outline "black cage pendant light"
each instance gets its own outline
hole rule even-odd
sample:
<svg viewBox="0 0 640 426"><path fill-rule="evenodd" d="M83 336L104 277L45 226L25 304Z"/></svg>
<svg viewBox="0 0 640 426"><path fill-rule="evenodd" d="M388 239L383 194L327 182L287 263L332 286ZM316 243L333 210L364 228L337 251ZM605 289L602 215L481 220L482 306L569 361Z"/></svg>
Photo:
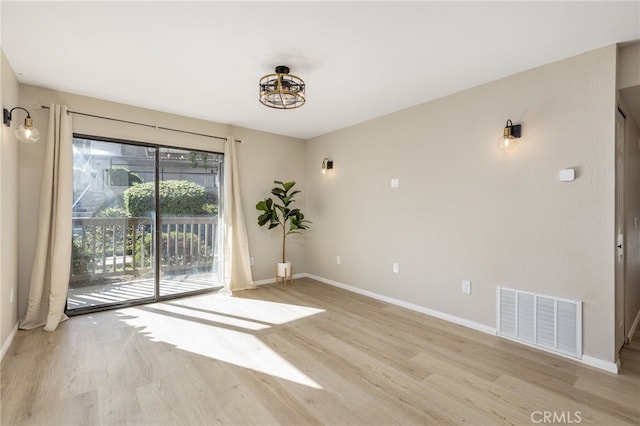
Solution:
<svg viewBox="0 0 640 426"><path fill-rule="evenodd" d="M295 109L305 104L305 84L303 80L295 75L289 74L289 67L281 65L275 68L275 73L266 75L261 78L259 83L260 93L260 102L266 106L277 109Z"/></svg>

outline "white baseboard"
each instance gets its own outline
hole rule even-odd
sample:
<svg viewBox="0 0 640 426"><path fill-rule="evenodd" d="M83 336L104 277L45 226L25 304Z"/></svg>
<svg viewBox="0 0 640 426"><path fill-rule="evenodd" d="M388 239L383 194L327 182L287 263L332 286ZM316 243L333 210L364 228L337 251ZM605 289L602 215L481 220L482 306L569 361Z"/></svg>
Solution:
<svg viewBox="0 0 640 426"><path fill-rule="evenodd" d="M312 279L359 294L379 300L414 311L418 312L450 322L489 334L496 335L496 329L492 327L452 315L438 311L397 299L382 295L338 282L311 274L300 274Z"/></svg>
<svg viewBox="0 0 640 426"><path fill-rule="evenodd" d="M496 328L488 326L449 314L441 312L400 300L375 293L318 276L311 274L299 274L299 278L308 277L317 281L389 303L460 325L492 335L497 335ZM568 356L558 353L544 350L544 349L514 340L512 340L518 343L524 344L534 349L545 351L553 355L558 355L568 359L584 363L585 364L611 373L618 374L620 367L619 359L616 363L582 354L581 359ZM634 324L636 327L639 323L640 313Z"/></svg>
<svg viewBox="0 0 640 426"><path fill-rule="evenodd" d="M597 358L586 355L583 354L581 360L584 364L616 374L618 374L620 367L620 361L613 362L607 361Z"/></svg>
<svg viewBox="0 0 640 426"><path fill-rule="evenodd" d="M633 336L635 333L637 329L640 322L640 311L639 311L630 329L628 337L629 341L631 341Z"/></svg>
<svg viewBox="0 0 640 426"><path fill-rule="evenodd" d="M0 350L0 360L1 362L5 355L8 351L13 341L18 329L18 323L16 323L10 334L7 339L2 346Z"/></svg>
<svg viewBox="0 0 640 426"><path fill-rule="evenodd" d="M257 286L262 285L274 283L276 282L275 277L273 278L261 280L255 281L252 283ZM303 278L309 276L308 274L304 273L298 273L300 274L295 274L293 275L293 279Z"/></svg>
<svg viewBox="0 0 640 426"><path fill-rule="evenodd" d="M602 360L598 358L592 357L584 354L579 358L544 348L544 347L535 345L506 336L498 334L498 336L507 340L541 351L573 361L577 361L589 366L604 370L611 373L618 374L620 366L620 362L615 363Z"/></svg>

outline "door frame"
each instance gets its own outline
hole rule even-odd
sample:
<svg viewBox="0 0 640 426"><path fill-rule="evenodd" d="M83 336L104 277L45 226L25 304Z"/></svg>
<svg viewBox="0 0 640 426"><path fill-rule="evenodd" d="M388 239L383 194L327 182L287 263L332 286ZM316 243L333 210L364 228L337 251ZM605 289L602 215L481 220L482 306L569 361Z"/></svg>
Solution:
<svg viewBox="0 0 640 426"><path fill-rule="evenodd" d="M625 182L625 140L626 116L619 106L616 108L615 121L615 223L615 234L614 238L615 244L615 274L614 309L615 350L617 355L624 345L626 341L625 311L626 271L626 217Z"/></svg>

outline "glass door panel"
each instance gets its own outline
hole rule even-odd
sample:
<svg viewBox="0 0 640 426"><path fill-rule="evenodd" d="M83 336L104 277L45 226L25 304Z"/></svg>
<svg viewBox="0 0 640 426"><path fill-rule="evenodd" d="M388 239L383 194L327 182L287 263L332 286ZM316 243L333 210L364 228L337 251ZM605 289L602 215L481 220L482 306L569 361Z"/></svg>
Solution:
<svg viewBox="0 0 640 426"><path fill-rule="evenodd" d="M159 222L161 243L159 295L162 297L217 288L222 286L220 272L219 228L218 223L220 193L220 177L223 155L219 154L168 148L159 148Z"/></svg>
<svg viewBox="0 0 640 426"><path fill-rule="evenodd" d="M155 297L155 227L154 223L156 170L155 165L155 149L117 142L109 142L73 137L73 187L74 195L72 227L72 261L67 306L68 312L90 310L111 305L122 305Z"/></svg>

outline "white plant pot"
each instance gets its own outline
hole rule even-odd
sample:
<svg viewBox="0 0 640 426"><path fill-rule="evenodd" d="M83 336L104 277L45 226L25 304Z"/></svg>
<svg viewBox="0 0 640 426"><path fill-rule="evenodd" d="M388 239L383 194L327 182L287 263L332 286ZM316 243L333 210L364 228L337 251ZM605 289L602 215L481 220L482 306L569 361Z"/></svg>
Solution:
<svg viewBox="0 0 640 426"><path fill-rule="evenodd" d="M283 263L279 262L278 264L277 271L278 277L287 277L290 275L291 271L291 262L285 262Z"/></svg>

